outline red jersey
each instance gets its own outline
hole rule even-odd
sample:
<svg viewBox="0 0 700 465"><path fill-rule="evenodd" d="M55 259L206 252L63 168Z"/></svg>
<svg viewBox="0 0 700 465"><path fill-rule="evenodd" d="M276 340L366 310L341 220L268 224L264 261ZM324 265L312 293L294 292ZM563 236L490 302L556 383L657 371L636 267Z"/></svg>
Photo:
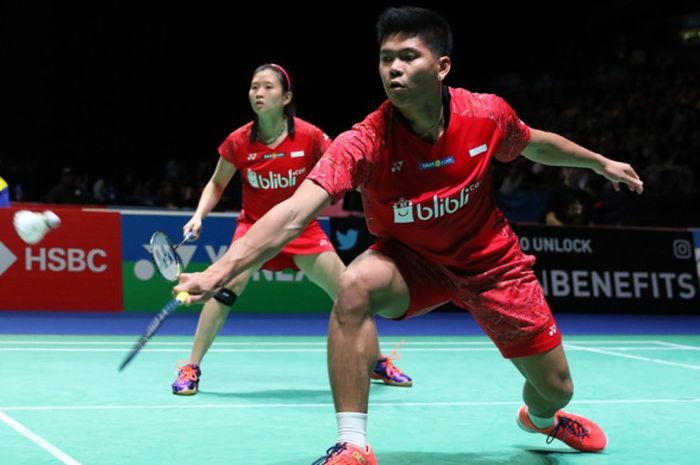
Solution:
<svg viewBox="0 0 700 465"><path fill-rule="evenodd" d="M293 139L288 135L274 150L258 141L251 143L250 138L253 122L246 124L230 134L218 149L220 156L232 164L240 171L242 179L242 209L239 218L244 221L255 222L277 204L289 198L304 179L331 143L330 138L317 127L299 118L294 117L295 134Z"/></svg>
<svg viewBox="0 0 700 465"><path fill-rule="evenodd" d="M530 131L505 101L495 95L471 93L463 89L449 88L443 99L446 106L446 129L434 145L420 139L402 124L397 110L387 101L360 123L336 138L309 176L335 199L340 199L346 190L360 187L368 229L380 240L387 239L399 241L431 261L461 272L473 273L485 271L514 257L518 250L516 237L496 204L492 189L491 160L510 161L516 158L529 142Z"/></svg>

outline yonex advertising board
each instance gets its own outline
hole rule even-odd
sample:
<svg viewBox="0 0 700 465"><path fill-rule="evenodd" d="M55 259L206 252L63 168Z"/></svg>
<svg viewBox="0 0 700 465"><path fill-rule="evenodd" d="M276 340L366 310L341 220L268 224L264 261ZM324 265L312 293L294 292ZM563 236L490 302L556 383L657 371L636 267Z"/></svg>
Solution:
<svg viewBox="0 0 700 465"><path fill-rule="evenodd" d="M122 211L124 306L126 312L157 311L171 296L173 284L160 276L154 266L148 251L149 237L156 231L164 231L175 244L182 239L182 227L191 218L191 212L155 213ZM311 282L302 272L289 270L277 272L259 271L253 275L244 292L237 300L233 310L249 312L330 312L331 301L323 291ZM204 220L202 233L197 241L180 245L178 252L182 260L185 272L202 271L225 253L229 246L236 223L236 217L232 214L213 213ZM201 305L182 307L179 311L201 310ZM324 228L328 229L328 221L321 223Z"/></svg>
<svg viewBox="0 0 700 465"><path fill-rule="evenodd" d="M692 232L687 230L600 227L596 228L574 227L553 227L529 225L519 225L514 228L520 239L523 252L537 256L535 271L552 308L558 311L658 313L700 313L700 299Z"/></svg>
<svg viewBox="0 0 700 465"><path fill-rule="evenodd" d="M72 209L52 209L61 218L61 224L56 230L51 230L36 244L30 245L22 241L13 229L13 217L18 208L0 208L0 310L55 310L78 311L111 311L118 312L122 310L121 242L118 212L101 210L95 211Z"/></svg>

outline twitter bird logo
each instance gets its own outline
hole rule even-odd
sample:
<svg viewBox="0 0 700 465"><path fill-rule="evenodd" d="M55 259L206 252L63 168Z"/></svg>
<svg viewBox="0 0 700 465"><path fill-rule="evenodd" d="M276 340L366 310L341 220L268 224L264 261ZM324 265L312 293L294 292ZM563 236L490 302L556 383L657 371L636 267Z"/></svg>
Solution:
<svg viewBox="0 0 700 465"><path fill-rule="evenodd" d="M338 245L338 250L349 250L353 248L357 242L358 236L358 229L350 229L344 233L340 231L336 231L336 238Z"/></svg>

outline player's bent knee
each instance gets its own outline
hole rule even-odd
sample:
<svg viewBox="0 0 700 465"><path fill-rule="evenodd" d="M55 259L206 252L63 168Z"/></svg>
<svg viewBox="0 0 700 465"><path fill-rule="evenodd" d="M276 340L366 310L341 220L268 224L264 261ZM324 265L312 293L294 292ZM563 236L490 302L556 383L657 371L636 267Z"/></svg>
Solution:
<svg viewBox="0 0 700 465"><path fill-rule="evenodd" d="M357 298L358 296L345 297L339 293L332 311L332 318L340 324L349 324L358 323L371 316L369 309L368 299Z"/></svg>
<svg viewBox="0 0 700 465"><path fill-rule="evenodd" d="M364 282L362 275L353 269L346 269L340 276L338 280L338 287L339 291L356 291L361 289L365 287Z"/></svg>
<svg viewBox="0 0 700 465"><path fill-rule="evenodd" d="M563 380L557 380L557 382L551 383L545 388L541 390L541 394L549 401L562 407L569 403L573 396L573 384L570 378Z"/></svg>

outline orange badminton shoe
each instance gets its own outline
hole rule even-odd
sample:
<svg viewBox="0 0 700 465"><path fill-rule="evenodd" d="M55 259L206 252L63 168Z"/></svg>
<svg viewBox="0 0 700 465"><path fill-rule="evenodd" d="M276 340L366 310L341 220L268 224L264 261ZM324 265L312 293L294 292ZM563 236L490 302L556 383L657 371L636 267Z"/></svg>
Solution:
<svg viewBox="0 0 700 465"><path fill-rule="evenodd" d="M555 438L560 440L575 449L584 452L600 452L607 446L607 436L599 426L592 421L580 416L576 415L560 410L555 414L555 422L553 426L546 428L539 428L534 425L528 415L527 406L522 406L519 410L516 419L517 424L524 430L531 433L541 433L547 435L547 444L551 443Z"/></svg>
<svg viewBox="0 0 700 465"><path fill-rule="evenodd" d="M369 445L363 450L353 444L347 443L337 443L326 451L326 455L316 460L312 465L378 465L371 447Z"/></svg>

